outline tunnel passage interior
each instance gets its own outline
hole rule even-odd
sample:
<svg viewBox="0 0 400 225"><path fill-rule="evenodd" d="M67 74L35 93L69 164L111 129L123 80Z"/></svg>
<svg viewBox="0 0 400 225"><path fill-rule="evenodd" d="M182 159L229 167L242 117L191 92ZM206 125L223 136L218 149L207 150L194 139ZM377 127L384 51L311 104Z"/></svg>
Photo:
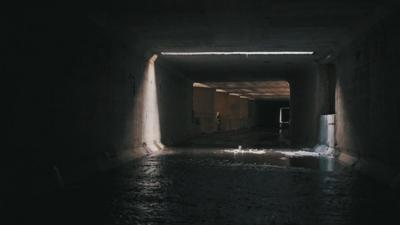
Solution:
<svg viewBox="0 0 400 225"><path fill-rule="evenodd" d="M172 224L365 224L379 224L396 217L399 210L399 193L392 190L400 187L400 154L398 150L399 102L398 80L400 51L399 12L398 3L374 0L334 1L329 0L275 1L204 0L195 2L176 0L167 1L149 0L132 3L128 6L102 5L67 8L22 8L5 20L6 41L1 42L7 59L4 72L6 117L6 148L2 148L7 176L2 184L6 190L5 207L15 213L3 213L15 221L7 224L35 224L39 222L75 224L159 224L165 222ZM273 99L266 99L268 91L256 86L272 84L286 86ZM289 108L289 119L281 123L279 110ZM212 100L203 102L198 99L203 95ZM35 202L27 204L31 194Z"/></svg>
<svg viewBox="0 0 400 225"><path fill-rule="evenodd" d="M168 52L160 55L156 65L157 86L161 136L161 142L168 146L191 142L190 139L195 139L202 134L208 134L210 147L216 138L215 133L222 139L224 133L233 139L231 131L243 132L247 132L248 138L242 138L228 144L229 146L240 145L240 141L249 146L262 146L264 141L264 147L275 145L280 136L280 144L286 145L309 146L315 143L317 136L319 111L315 106L319 104L317 97L325 98L317 90L318 69L311 61L316 57L312 54L299 53L292 55L288 52L248 53L244 54L220 55L206 54L198 55L194 52L189 53L195 55L167 55ZM323 99L323 103L333 105L333 92L329 92L329 99ZM282 124L281 108L284 115L291 119ZM200 142L204 143L207 138L203 137ZM292 92L292 83L295 88ZM330 88L334 85L331 81ZM199 143L196 139L193 143Z"/></svg>
<svg viewBox="0 0 400 225"><path fill-rule="evenodd" d="M217 82L193 83L193 132L194 138L190 141L191 145L198 144L219 145L236 146L240 145L248 147L265 145L279 133L288 137L289 122L285 123L281 123L280 118L280 110L282 106L289 110L290 89L288 81L259 81L241 82L237 81L235 82ZM195 137L203 134L209 135L203 135L200 139ZM212 134L218 132L218 136ZM242 136L238 140L237 136ZM243 76L245 80L247 76Z"/></svg>

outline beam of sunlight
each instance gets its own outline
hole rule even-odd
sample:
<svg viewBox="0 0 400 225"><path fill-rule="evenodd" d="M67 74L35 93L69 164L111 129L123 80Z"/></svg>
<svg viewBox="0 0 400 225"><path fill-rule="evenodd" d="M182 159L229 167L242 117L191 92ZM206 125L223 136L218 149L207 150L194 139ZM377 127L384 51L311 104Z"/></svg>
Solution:
<svg viewBox="0 0 400 225"><path fill-rule="evenodd" d="M236 154L240 153L243 154L263 154L267 153L267 150L250 149L247 149L243 150L239 148L237 149L228 149L224 150L224 152Z"/></svg>
<svg viewBox="0 0 400 225"><path fill-rule="evenodd" d="M157 86L155 66L155 62L158 56L154 54L148 61L145 72L144 76L143 91L143 119L142 140L143 146L147 151L151 152L155 152L162 149L164 147L161 143L160 121L159 116L158 104L157 91Z"/></svg>
<svg viewBox="0 0 400 225"><path fill-rule="evenodd" d="M234 96L240 96L240 94L236 93L229 93L229 95Z"/></svg>
<svg viewBox="0 0 400 225"><path fill-rule="evenodd" d="M219 52L161 52L161 55L180 56L190 56L209 55L312 55L315 53L312 51L233 51L229 52L221 51Z"/></svg>
<svg viewBox="0 0 400 225"><path fill-rule="evenodd" d="M211 88L211 87L205 84L196 82L194 84L193 82L193 87L198 87L207 88Z"/></svg>
<svg viewBox="0 0 400 225"><path fill-rule="evenodd" d="M316 157L320 156L320 154L316 152L307 151L301 150L297 150L299 151L278 151L276 152L286 155L284 156L293 157L300 157L309 156Z"/></svg>

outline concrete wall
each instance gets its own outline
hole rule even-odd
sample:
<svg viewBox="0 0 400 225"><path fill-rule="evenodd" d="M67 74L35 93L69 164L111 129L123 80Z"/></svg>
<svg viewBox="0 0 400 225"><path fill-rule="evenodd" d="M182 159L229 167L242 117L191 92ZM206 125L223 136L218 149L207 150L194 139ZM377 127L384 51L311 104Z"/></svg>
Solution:
<svg viewBox="0 0 400 225"><path fill-rule="evenodd" d="M318 110L321 115L334 114L335 112L335 100L336 78L336 66L333 64L319 64L318 67L318 75L317 80L318 84L317 89L318 93L317 98L317 104Z"/></svg>
<svg viewBox="0 0 400 225"><path fill-rule="evenodd" d="M116 31L112 33L85 15L77 13L73 16L48 11L41 13L27 11L24 23L14 25L20 29L10 32L10 42L6 52L10 62L5 68L9 88L6 92L15 94L5 104L9 110L7 122L8 131L7 142L9 156L2 156L10 160L6 166L11 171L6 179L11 189L14 183L23 182L22 187L29 183L34 191L51 189L58 186L55 167L66 183L88 176L93 171L104 170L136 157L142 157L145 153L142 148L142 125L140 121L143 115L143 76L148 58L143 50L131 48L131 38L128 42ZM157 68L160 77L157 81L160 87L161 137L166 144L175 144L190 135L191 121L192 94L191 83L172 70L161 66ZM178 121L181 126L169 126Z"/></svg>
<svg viewBox="0 0 400 225"><path fill-rule="evenodd" d="M310 65L304 70L298 72L298 74L291 76L289 80L291 90L290 97L290 115L291 119L290 128L290 134L292 142L295 146L303 146L312 147L318 142L318 135L320 115L332 113L334 110L334 103L335 69L334 65L317 65L316 63Z"/></svg>
<svg viewBox="0 0 400 225"><path fill-rule="evenodd" d="M255 100L249 100L247 101L248 105L248 127L251 128L255 126L256 120L256 107Z"/></svg>
<svg viewBox="0 0 400 225"><path fill-rule="evenodd" d="M222 103L222 105L227 107L226 109L222 110L225 114L222 114L222 129L225 130L235 130L244 128L248 127L248 108L247 99L240 98L239 96L228 95L224 94L227 95L222 98L220 98L221 100L226 101L226 103Z"/></svg>
<svg viewBox="0 0 400 225"><path fill-rule="evenodd" d="M293 144L299 146L313 146L317 141L317 134L319 117L319 113L317 110L317 99L318 71L316 65L311 65L309 70L294 77L290 80L291 96L290 106L291 108L290 115L291 119L290 130L290 136Z"/></svg>
<svg viewBox="0 0 400 225"><path fill-rule="evenodd" d="M162 144L169 146L177 144L192 136L192 110L193 100L192 81L183 76L182 74L160 61L155 65L157 65L156 69L158 93L158 99L160 119L161 139Z"/></svg>
<svg viewBox="0 0 400 225"><path fill-rule="evenodd" d="M230 130L235 130L240 128L240 99L238 96L228 95L227 99L228 101L228 112L226 117L227 119L227 129Z"/></svg>
<svg viewBox="0 0 400 225"><path fill-rule="evenodd" d="M220 92L216 92L215 95L215 111L220 113L221 121L221 130L229 130L228 124L229 124L228 116L229 112L228 101L228 96L230 96L226 93Z"/></svg>
<svg viewBox="0 0 400 225"><path fill-rule="evenodd" d="M215 98L216 92L214 88L193 87L193 109L195 122L194 125L195 132L210 133L216 131L217 127L216 121Z"/></svg>
<svg viewBox="0 0 400 225"><path fill-rule="evenodd" d="M240 116L239 114L240 121L239 128L248 128L249 126L249 110L248 99L242 98L239 99L240 111Z"/></svg>
<svg viewBox="0 0 400 225"><path fill-rule="evenodd" d="M352 42L339 56L337 60L336 112L337 123L336 136L338 147L341 151L359 158L366 158L380 161L390 166L399 168L398 159L400 155L398 148L398 130L400 126L399 118L400 112L399 104L398 77L400 73L398 62L400 55L400 33L397 28L400 24L400 16L393 16L379 22Z"/></svg>
<svg viewBox="0 0 400 225"><path fill-rule="evenodd" d="M194 132L205 132L209 133L217 131L216 115L219 111L221 120L221 131L235 130L250 127L251 119L249 119L249 100L237 96L233 96L223 92L216 92L215 89L194 87L193 92L193 109L195 117L198 121L198 124L194 126Z"/></svg>
<svg viewBox="0 0 400 225"><path fill-rule="evenodd" d="M10 164L5 166L19 176L10 175L10 180L18 177L19 181L33 185L31 190L46 189L56 186L54 165L58 168L62 177L66 180L83 176L89 171L104 169L114 162L142 155L134 150L135 144L134 105L139 85L142 77L146 59L141 52L131 48L122 40L107 32L84 14L64 15L56 11L50 12L26 11L24 25L15 25L18 29L13 35L8 54L10 62L5 70L8 78L9 93L15 93L7 104L10 114L7 118L8 133L7 142L9 157L4 156Z"/></svg>

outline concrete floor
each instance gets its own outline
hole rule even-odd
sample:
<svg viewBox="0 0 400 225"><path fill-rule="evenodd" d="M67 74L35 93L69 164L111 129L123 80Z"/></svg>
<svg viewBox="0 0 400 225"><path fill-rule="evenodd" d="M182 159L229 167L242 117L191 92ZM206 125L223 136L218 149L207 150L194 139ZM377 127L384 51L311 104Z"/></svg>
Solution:
<svg viewBox="0 0 400 225"><path fill-rule="evenodd" d="M184 146L195 147L231 147L229 148L236 147L240 145L245 148L270 148L272 147L277 148L290 147L290 140L284 135L280 135L278 129L253 128L251 129L243 129L239 130L223 131L212 133L205 133L199 136L193 138L184 143ZM281 132L286 135L289 131L285 130Z"/></svg>
<svg viewBox="0 0 400 225"><path fill-rule="evenodd" d="M336 224L382 224L397 216L399 205L398 196L392 191L361 177L334 163L326 170L325 161L317 157L297 157L291 158L275 151L276 149L268 150L261 154L228 152L224 149L188 148L184 149L169 149L162 153L129 163L122 167L90 179L86 182L70 186L49 196L37 196L33 205L26 204L21 212L30 212L30 215L14 215L16 224L165 224Z"/></svg>

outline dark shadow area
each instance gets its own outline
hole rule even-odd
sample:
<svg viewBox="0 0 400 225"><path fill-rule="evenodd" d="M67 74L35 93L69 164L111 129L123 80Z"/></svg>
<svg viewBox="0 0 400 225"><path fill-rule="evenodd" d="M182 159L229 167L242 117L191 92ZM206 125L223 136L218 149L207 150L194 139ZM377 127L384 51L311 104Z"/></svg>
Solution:
<svg viewBox="0 0 400 225"><path fill-rule="evenodd" d="M333 225L390 223L395 221L399 207L398 194L358 175L345 170L337 170L333 172L324 172L314 165L315 161L306 167L304 162L290 162L279 154L272 152L266 155L242 154L227 153L221 150L199 149L179 149L167 151L163 154L137 160L115 170L101 174L77 185L32 199L34 204L23 204L20 209L24 211L24 216L15 215L14 220L15 224L102 224L106 225L121 224L177 224L181 223L224 224L329 224ZM301 161L310 161L302 157Z"/></svg>
<svg viewBox="0 0 400 225"><path fill-rule="evenodd" d="M256 113L255 126L258 127L270 129L279 129L280 127L279 114L280 116L280 108L285 107L289 107L289 101L265 101L259 100L255 102L256 107L255 111Z"/></svg>

